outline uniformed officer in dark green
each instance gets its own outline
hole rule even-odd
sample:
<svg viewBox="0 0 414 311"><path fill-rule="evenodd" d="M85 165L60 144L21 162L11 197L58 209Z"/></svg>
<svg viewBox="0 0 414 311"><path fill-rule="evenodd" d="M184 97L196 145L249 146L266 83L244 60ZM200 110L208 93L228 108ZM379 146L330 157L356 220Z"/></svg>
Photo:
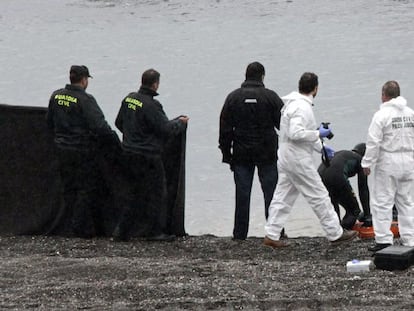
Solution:
<svg viewBox="0 0 414 311"><path fill-rule="evenodd" d="M105 140L111 139L120 141L108 124L94 97L85 91L88 86L88 80L91 76L86 66L73 65L70 69L70 83L63 88L55 91L50 97L47 116L47 124L54 132L54 141L56 146L64 192L64 198L65 208L71 229L71 235L88 238L95 235L99 224L95 222L100 218L96 215L97 209L96 203L97 175L97 166L95 162L95 147L100 139Z"/></svg>
<svg viewBox="0 0 414 311"><path fill-rule="evenodd" d="M128 94L123 100L115 122L116 127L123 133L122 147L124 160L127 164L129 173L132 177L132 183L133 188L129 200L129 207L122 216L114 236L122 240L130 239L129 232L135 217L138 213L146 220L145 236L150 240L168 241L173 240L174 236L170 235L166 227L167 204L166 199L167 191L165 171L162 156L165 143L169 137L180 134L186 129L188 116L181 116L173 120L169 120L160 102L154 98L158 95L157 91L160 83L160 73L153 69L148 69L142 75L140 90Z"/></svg>

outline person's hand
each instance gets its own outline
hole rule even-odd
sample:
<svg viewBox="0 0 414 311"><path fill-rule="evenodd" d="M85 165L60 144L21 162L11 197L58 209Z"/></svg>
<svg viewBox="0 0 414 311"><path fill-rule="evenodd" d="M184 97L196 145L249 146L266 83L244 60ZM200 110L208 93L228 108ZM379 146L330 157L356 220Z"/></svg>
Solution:
<svg viewBox="0 0 414 311"><path fill-rule="evenodd" d="M333 149L330 147L326 145L324 145L322 149L322 153L324 153L327 157L329 160L333 158L335 153L334 149Z"/></svg>
<svg viewBox="0 0 414 311"><path fill-rule="evenodd" d="M318 130L319 130L319 136L320 138L324 138L330 135L331 133L331 128L330 130L329 125L326 129L323 124L321 124Z"/></svg>
<svg viewBox="0 0 414 311"><path fill-rule="evenodd" d="M226 163L228 164L231 171L233 172L234 170L234 165L232 159L227 159L223 158L223 161L221 162Z"/></svg>
<svg viewBox="0 0 414 311"><path fill-rule="evenodd" d="M232 171L234 170L232 156L230 153L223 153L222 162L225 163L229 164L230 170Z"/></svg>
<svg viewBox="0 0 414 311"><path fill-rule="evenodd" d="M363 172L365 176L366 174L366 176L370 175L371 171L369 167L365 168L363 168Z"/></svg>
<svg viewBox="0 0 414 311"><path fill-rule="evenodd" d="M188 122L189 118L188 116L180 116L178 119L184 123L186 124Z"/></svg>

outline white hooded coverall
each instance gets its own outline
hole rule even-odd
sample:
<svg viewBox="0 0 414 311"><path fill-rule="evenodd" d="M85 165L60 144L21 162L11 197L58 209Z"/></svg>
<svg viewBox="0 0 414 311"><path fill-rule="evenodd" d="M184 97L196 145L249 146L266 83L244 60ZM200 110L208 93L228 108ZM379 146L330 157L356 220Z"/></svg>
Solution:
<svg viewBox="0 0 414 311"><path fill-rule="evenodd" d="M269 214L265 229L266 236L273 240L279 240L280 233L287 220L298 195L302 194L317 216L327 236L328 240L333 241L341 237L343 230L330 199L329 194L321 180L313 159L313 151L321 152L322 146L312 108L312 97L305 96L297 92L293 92L282 98L285 104L282 110L278 156L278 170L279 178L273 198L269 208Z"/></svg>
<svg viewBox="0 0 414 311"><path fill-rule="evenodd" d="M369 128L366 146L366 152L360 165L364 168L371 168L375 165L373 172L374 183L370 183L372 217L376 243L393 244L393 234L390 228L392 221L392 210L394 202L398 212L399 231L403 245L414 246L414 205L411 195L414 184L414 111L407 106L407 102L403 97L399 96L381 104L380 109L374 115Z"/></svg>

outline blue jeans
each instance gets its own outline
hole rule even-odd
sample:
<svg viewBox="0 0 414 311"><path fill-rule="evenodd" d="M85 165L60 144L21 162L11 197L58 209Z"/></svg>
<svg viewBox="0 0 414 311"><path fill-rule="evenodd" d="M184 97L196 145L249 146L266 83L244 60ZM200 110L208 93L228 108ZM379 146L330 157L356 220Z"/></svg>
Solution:
<svg viewBox="0 0 414 311"><path fill-rule="evenodd" d="M233 239L246 239L248 234L250 205L251 191L256 164L233 164L234 175L234 179L236 187L236 198L235 217L233 233ZM265 217L268 218L268 209L274 193L278 179L278 175L276 162L271 164L261 165L257 165L258 171L258 175L264 197L265 207Z"/></svg>

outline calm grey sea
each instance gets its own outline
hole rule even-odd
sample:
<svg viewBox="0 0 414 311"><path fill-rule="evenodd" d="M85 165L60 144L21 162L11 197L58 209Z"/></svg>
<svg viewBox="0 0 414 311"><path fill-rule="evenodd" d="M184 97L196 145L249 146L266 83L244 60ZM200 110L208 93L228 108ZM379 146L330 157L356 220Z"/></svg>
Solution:
<svg viewBox="0 0 414 311"><path fill-rule="evenodd" d="M191 118L188 131L187 154L186 229L191 235L209 233L229 237L232 232L234 205L234 186L232 176L227 166L221 163L221 156L217 147L219 114L226 95L242 83L246 64L256 60L263 63L267 72L264 84L282 96L296 89L298 77L305 71L315 71L320 77L320 91L314 107L317 120L331 122L335 137L329 144L337 150L352 148L356 143L364 141L370 120L380 103L380 88L385 81L394 79L400 82L402 93L414 108L414 1L410 0L218 0L58 0L0 0L0 102L15 105L46 106L51 92L67 83L68 70L71 64L86 64L94 77L87 90L95 96L112 127L123 96L138 88L141 72L152 67L161 72L160 100L170 118L186 113ZM316 217L300 197L286 226L290 236L323 234ZM256 177L253 189L251 207L250 235L263 236L264 217L263 198Z"/></svg>

